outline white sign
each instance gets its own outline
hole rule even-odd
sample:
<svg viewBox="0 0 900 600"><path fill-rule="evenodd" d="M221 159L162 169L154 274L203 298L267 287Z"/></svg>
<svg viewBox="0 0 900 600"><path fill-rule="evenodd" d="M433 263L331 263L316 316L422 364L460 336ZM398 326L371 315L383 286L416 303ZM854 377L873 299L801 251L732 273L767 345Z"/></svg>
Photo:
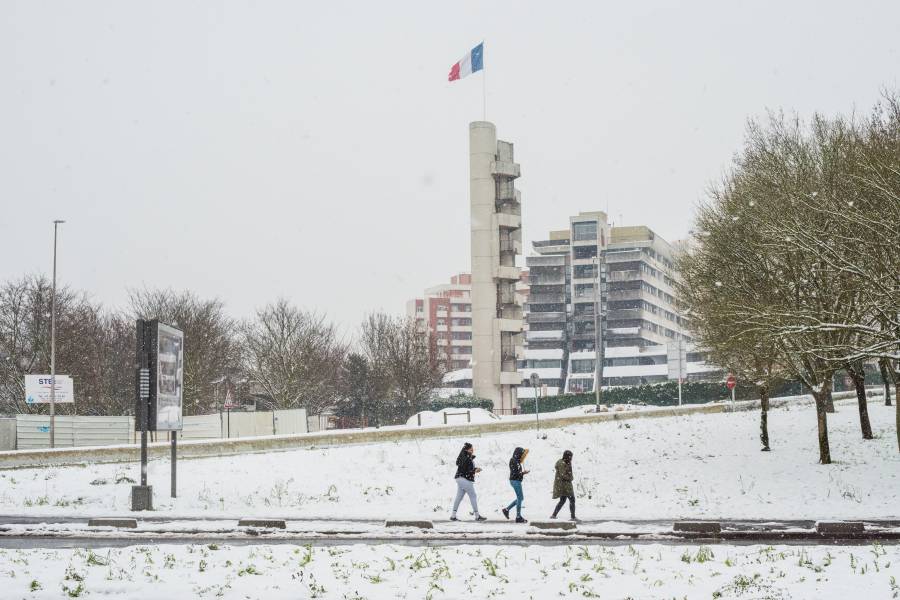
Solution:
<svg viewBox="0 0 900 600"><path fill-rule="evenodd" d="M156 430L181 430L183 426L182 419L182 409L184 354L183 333L179 330L160 323L158 327L157 346L156 425Z"/></svg>
<svg viewBox="0 0 900 600"><path fill-rule="evenodd" d="M684 380L687 376L687 354L685 345L682 340L671 342L667 345L667 355L668 379L673 380Z"/></svg>
<svg viewBox="0 0 900 600"><path fill-rule="evenodd" d="M25 400L27 405L50 403L52 377L48 375L29 374L25 376L25 389L26 395ZM73 381L69 375L55 375L55 403L74 403Z"/></svg>

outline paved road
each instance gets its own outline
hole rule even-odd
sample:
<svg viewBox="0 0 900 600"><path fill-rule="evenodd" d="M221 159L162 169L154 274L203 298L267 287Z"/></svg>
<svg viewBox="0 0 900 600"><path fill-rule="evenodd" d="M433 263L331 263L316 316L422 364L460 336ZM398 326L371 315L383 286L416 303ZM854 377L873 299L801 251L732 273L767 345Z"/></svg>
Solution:
<svg viewBox="0 0 900 600"><path fill-rule="evenodd" d="M390 544L438 546L469 544L504 545L613 545L659 543L668 544L816 544L863 545L873 543L900 544L900 520L865 520L865 532L857 534L819 535L814 520L721 520L721 533L713 535L673 531L673 520L583 521L577 530L543 530L517 525L505 520L494 520L483 523L434 521L435 529L385 528L382 520L346 519L288 520L285 530L238 528L236 519L187 518L157 515L140 516L137 529L89 528L87 516L38 517L29 515L0 515L0 548L91 548L157 544L223 544L234 545L287 544L324 546L354 544Z"/></svg>

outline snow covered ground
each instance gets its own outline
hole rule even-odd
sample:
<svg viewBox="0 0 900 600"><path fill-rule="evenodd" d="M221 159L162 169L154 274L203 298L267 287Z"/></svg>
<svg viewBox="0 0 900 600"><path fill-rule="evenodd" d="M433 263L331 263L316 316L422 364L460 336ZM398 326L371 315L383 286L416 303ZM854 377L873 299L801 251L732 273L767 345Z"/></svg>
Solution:
<svg viewBox="0 0 900 600"><path fill-rule="evenodd" d="M760 453L756 411L610 422L541 431L541 439L532 431L485 435L468 440L453 438L312 449L231 457L184 460L179 463L179 498L168 498L169 461L150 462L150 483L154 485L157 513L184 516L232 517L274 515L289 518L447 518L455 488L453 463L463 441L472 441L476 449L476 464L484 469L476 482L483 513L497 519L499 507L512 500L507 463L516 445L531 448L526 467L532 471L525 479L525 517L543 520L552 509L553 465L566 448L573 451L579 517L587 519L722 518L788 519L897 518L900 514L900 463L894 431L894 409L874 402L869 406L876 440L862 441L854 401L841 401L829 421L834 465L817 465L814 409L807 404L775 410L770 414L771 453ZM0 512L8 514L123 514L129 510L130 479L138 479L139 465L110 464L75 467L24 469L0 471ZM470 519L466 500L461 517Z"/></svg>
<svg viewBox="0 0 900 600"><path fill-rule="evenodd" d="M369 546L358 545L317 548L290 546L160 546L94 550L0 550L0 588L8 598L54 599L67 596L140 599L185 598L267 599L327 598L351 600L491 598L527 599L568 598L693 598L716 599L897 598L900 588L900 546L812 547L786 546L583 546L531 547L457 546L434 548L385 545Z"/></svg>

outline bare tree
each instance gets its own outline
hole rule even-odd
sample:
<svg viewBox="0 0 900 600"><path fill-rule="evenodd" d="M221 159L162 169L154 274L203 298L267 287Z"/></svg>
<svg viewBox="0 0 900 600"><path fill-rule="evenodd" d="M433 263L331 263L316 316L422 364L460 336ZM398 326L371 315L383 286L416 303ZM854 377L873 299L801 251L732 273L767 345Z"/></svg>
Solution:
<svg viewBox="0 0 900 600"><path fill-rule="evenodd" d="M244 323L241 329L244 349L244 368L249 377L271 397L278 408L306 408L309 414L320 414L323 409L334 405L338 398L339 372L346 353L346 346L339 338L336 327L325 320L324 316L302 310L283 299L257 310L254 318Z"/></svg>
<svg viewBox="0 0 900 600"><path fill-rule="evenodd" d="M395 318L382 312L375 312L367 316L360 329L359 344L370 365L370 377L376 405L380 407L379 413L381 420L400 421L421 410L423 406L432 396L434 389L440 386L445 370L445 365L439 358L427 332L421 331L413 319Z"/></svg>
<svg viewBox="0 0 900 600"><path fill-rule="evenodd" d="M129 291L130 318L158 319L162 322L176 327L184 331L185 357L183 402L185 414L200 414L211 411L214 407L214 381L227 374L236 374L240 368L240 348L237 338L237 324L226 314L223 302L217 299L202 299L188 291L179 292L169 289L142 289Z"/></svg>
<svg viewBox="0 0 900 600"><path fill-rule="evenodd" d="M6 282L0 286L0 411L12 413L46 412L46 405L26 405L24 384L25 374L50 373L50 326L51 284L44 276L27 276L20 279ZM105 355L102 308L90 302L84 294L75 292L64 286L57 286L57 346L56 351L57 373L72 376L76 395L76 404L70 408L85 414L102 414L107 400L99 367Z"/></svg>

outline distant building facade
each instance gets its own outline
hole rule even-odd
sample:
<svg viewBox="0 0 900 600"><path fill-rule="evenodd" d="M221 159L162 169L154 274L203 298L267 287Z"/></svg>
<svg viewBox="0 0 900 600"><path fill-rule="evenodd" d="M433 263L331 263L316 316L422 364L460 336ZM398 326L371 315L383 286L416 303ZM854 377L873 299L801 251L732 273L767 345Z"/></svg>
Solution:
<svg viewBox="0 0 900 600"><path fill-rule="evenodd" d="M668 379L667 351L670 344L683 344L686 351L688 379L710 376L717 370L705 363L703 354L694 349L683 318L675 309L673 247L646 226L611 227L603 211L578 213L569 219L569 228L550 232L547 239L532 242L534 255L526 257L531 287L526 312L527 329L525 359L519 364L523 378L537 372L549 394L592 392L596 384L596 360L602 360L602 386L620 386L662 382ZM532 397L534 393L529 387L519 389L519 396Z"/></svg>

